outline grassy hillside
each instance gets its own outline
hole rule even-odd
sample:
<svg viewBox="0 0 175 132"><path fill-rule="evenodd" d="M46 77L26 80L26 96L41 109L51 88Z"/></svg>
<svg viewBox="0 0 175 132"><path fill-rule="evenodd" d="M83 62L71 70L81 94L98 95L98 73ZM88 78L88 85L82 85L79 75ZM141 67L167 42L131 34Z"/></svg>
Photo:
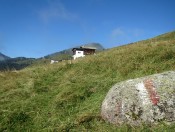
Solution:
<svg viewBox="0 0 175 132"><path fill-rule="evenodd" d="M101 104L109 89L116 83L127 79L134 78L170 70L175 70L175 31L167 34L162 35L155 38L115 48L105 51L93 56L89 56L75 61L70 64L67 62L63 62L53 65L46 64L34 66L20 71L8 72L0 72L0 131L79 131L118 131L160 131L165 130L170 131L174 131L175 127L175 124L168 126L162 123L157 126L148 126L144 125L137 128L132 126L125 125L117 127L106 122L101 119L100 112Z"/></svg>

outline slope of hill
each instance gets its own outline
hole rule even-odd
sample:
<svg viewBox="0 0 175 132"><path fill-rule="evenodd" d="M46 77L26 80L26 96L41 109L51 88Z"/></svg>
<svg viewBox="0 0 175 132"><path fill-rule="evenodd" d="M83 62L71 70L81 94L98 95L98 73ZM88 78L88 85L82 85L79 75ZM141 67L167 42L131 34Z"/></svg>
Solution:
<svg viewBox="0 0 175 132"><path fill-rule="evenodd" d="M75 60L71 64L67 62L63 62L53 65L41 65L30 67L20 71L14 72L0 72L0 127L0 131L105 131L163 131L172 131L175 129L175 125L167 125L162 122L156 126L154 126L143 124L143 126L135 127L127 125L123 125L117 127L102 120L100 114L101 104L109 89L116 83L127 79L134 78L170 70L175 70L175 32L170 32L172 33L165 34L152 39L142 41L135 43L114 48L99 53L95 56L87 56L84 58Z"/></svg>
<svg viewBox="0 0 175 132"><path fill-rule="evenodd" d="M73 53L72 52L72 48L71 48L58 52L45 56L45 58L49 59L60 60L65 59L63 60L71 59L71 57ZM95 51L99 52L97 51L103 51L104 49L104 48L101 44L97 43L88 43L90 44L85 44L84 46L90 47L94 47L98 49ZM81 44L80 46L76 46L77 49L79 47L82 46Z"/></svg>
<svg viewBox="0 0 175 132"><path fill-rule="evenodd" d="M4 61L8 59L9 59L11 58L1 53L0 54L0 61Z"/></svg>

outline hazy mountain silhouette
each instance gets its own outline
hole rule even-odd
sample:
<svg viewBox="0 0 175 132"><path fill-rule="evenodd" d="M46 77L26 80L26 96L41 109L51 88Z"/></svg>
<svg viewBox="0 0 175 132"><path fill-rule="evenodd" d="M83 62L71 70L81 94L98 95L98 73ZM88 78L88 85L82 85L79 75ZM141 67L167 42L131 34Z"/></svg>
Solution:
<svg viewBox="0 0 175 132"><path fill-rule="evenodd" d="M9 59L11 58L1 53L0 54L0 61L4 61L8 59Z"/></svg>

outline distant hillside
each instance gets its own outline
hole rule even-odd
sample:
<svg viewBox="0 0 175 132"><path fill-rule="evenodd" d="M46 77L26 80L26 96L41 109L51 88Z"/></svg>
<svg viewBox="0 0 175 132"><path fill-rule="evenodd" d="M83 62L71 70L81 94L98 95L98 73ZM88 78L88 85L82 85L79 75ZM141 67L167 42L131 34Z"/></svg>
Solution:
<svg viewBox="0 0 175 132"><path fill-rule="evenodd" d="M1 53L0 54L0 61L4 61L8 59L9 59L11 58Z"/></svg>
<svg viewBox="0 0 175 132"><path fill-rule="evenodd" d="M13 70L19 70L24 68L34 63L36 61L34 60L36 59L32 58L19 57L15 58L10 58L3 60L5 61L0 61L0 71Z"/></svg>
<svg viewBox="0 0 175 132"><path fill-rule="evenodd" d="M0 53L0 60L3 60L1 61L0 62L0 71L9 70L20 70L24 68L33 64L39 65L37 64L42 64L50 62L50 59L59 60L63 60L72 59L72 48L71 48L69 49L68 49L58 52L48 55L44 57L46 59L41 58L37 59L33 58L27 58L23 57L11 58L4 55ZM85 44L85 46L88 46L97 48L97 52L104 50L103 46L98 43L91 43L89 44ZM76 46L79 47L81 46Z"/></svg>
<svg viewBox="0 0 175 132"><path fill-rule="evenodd" d="M71 59L72 53L72 48L71 48L69 49L68 49L58 52L48 55L44 57L46 59L41 58L37 59L33 58L27 58L23 57L11 58L4 55L0 53L0 60L3 60L1 61L0 62L0 71L9 70L14 70L12 69L19 70L20 70L24 68L33 64L39 65L37 64L42 64L50 62L50 59L59 60L64 60ZM101 44L97 43L92 43L88 44L85 44L85 46L93 47L97 48L97 52L104 50L103 46ZM81 46L76 46L79 47Z"/></svg>
<svg viewBox="0 0 175 132"><path fill-rule="evenodd" d="M89 47L94 47L98 49L96 50L97 52L105 50L104 49L104 48L101 44L97 43L90 43L88 44L83 44L79 46L74 47L61 51L55 53L45 56L45 58L50 59L60 60L65 59L66 60L67 59L71 59L72 53L72 48L77 48L83 45Z"/></svg>
<svg viewBox="0 0 175 132"><path fill-rule="evenodd" d="M88 56L82 59L73 60L71 64L66 61L52 65L48 64L41 64L32 66L17 72L0 72L0 131L5 132L16 131L14 132L27 131L61 131L70 132L74 131L79 132L89 131L94 132L98 131L101 132L113 132L118 131L125 132L136 131L149 132L155 131L159 132L163 130L168 132L170 131L174 132L175 128L175 124L167 125L162 119L158 125L144 124L137 127L128 125L116 126L104 121L101 117L101 104L110 88L118 82L134 78L142 77L147 75L164 72L165 71L175 71L175 32L171 32L154 38L114 48L101 52L94 56ZM133 115L133 119L140 118L135 112ZM162 110L161 104L159 104L160 110ZM168 89L166 86L161 89ZM170 93L175 91L169 91ZM134 106L132 110L136 108Z"/></svg>

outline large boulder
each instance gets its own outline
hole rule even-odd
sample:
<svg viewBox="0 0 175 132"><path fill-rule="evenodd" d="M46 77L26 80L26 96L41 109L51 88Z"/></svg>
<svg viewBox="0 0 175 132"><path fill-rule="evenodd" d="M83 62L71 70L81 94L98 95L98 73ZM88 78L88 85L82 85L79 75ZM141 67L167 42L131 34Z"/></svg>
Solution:
<svg viewBox="0 0 175 132"><path fill-rule="evenodd" d="M122 124L124 123L132 125L139 125L143 123L157 123L161 121L164 121L168 123L171 123L175 121L175 72L173 71L168 71L170 72L166 72L159 74L155 74L153 75L140 78L129 80L122 82L118 83L111 88L104 100L102 104L101 112L102 118L114 124Z"/></svg>

